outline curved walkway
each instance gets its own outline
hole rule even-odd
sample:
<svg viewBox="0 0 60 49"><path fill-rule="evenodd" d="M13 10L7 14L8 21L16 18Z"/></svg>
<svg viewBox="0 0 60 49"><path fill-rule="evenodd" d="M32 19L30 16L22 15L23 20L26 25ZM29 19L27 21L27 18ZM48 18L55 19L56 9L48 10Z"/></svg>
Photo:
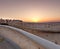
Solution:
<svg viewBox="0 0 60 49"><path fill-rule="evenodd" d="M0 49L17 49L13 45L4 39L2 42L0 38ZM0 37L1 38L1 37Z"/></svg>
<svg viewBox="0 0 60 49"><path fill-rule="evenodd" d="M11 41L11 43L13 43L14 45L14 43L18 45L20 45L18 46L22 48L20 49L46 49L44 48L40 45L33 41L27 37L23 35L17 31L13 30L9 28L3 27L0 26L0 35L4 37L9 41Z"/></svg>

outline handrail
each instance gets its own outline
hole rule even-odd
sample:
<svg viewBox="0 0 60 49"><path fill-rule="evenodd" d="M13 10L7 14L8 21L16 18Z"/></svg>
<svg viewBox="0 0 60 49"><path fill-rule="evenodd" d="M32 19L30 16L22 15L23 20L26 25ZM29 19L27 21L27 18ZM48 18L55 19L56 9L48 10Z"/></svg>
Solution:
<svg viewBox="0 0 60 49"><path fill-rule="evenodd" d="M42 38L32 34L21 29L16 28L14 27L2 25L0 25L1 26L13 29L17 31L30 38L39 44L43 46L47 49L60 49L60 45L58 45L52 42Z"/></svg>

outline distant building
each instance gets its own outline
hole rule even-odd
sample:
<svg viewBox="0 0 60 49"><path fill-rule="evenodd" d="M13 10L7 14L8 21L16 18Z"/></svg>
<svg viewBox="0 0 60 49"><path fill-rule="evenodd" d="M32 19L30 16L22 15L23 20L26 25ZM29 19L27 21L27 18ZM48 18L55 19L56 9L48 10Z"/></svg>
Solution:
<svg viewBox="0 0 60 49"><path fill-rule="evenodd" d="M7 20L1 19L0 20L0 24L4 23L2 24L6 23L7 24L19 24L24 21L20 20L13 20L5 19Z"/></svg>
<svg viewBox="0 0 60 49"><path fill-rule="evenodd" d="M12 20L15 22L24 22L21 20Z"/></svg>

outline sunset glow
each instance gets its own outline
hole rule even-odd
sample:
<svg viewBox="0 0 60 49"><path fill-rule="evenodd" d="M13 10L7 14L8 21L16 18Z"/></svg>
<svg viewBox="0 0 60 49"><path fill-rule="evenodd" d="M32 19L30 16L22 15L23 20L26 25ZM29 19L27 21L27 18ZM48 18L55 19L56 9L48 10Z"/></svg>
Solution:
<svg viewBox="0 0 60 49"><path fill-rule="evenodd" d="M32 0L22 0L24 1L20 0L5 0L7 1L3 0L0 0L0 18L7 19L16 19L23 20L25 22L49 22L47 21L51 22L55 21L53 22L60 21L60 1L59 0L53 1L55 0L51 1L53 0L34 0L36 1Z"/></svg>
<svg viewBox="0 0 60 49"><path fill-rule="evenodd" d="M37 18L32 18L32 22L39 22L39 19Z"/></svg>

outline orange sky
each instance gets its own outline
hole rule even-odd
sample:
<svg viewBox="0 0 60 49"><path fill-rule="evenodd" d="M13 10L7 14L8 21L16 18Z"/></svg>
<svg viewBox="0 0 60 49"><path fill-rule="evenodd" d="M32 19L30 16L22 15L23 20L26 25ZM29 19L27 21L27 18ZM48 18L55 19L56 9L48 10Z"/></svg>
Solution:
<svg viewBox="0 0 60 49"><path fill-rule="evenodd" d="M9 19L17 19L22 20L26 22L47 22L60 21L60 1L58 0L54 1L56 0L34 0L36 1L32 0L0 0L0 18Z"/></svg>

